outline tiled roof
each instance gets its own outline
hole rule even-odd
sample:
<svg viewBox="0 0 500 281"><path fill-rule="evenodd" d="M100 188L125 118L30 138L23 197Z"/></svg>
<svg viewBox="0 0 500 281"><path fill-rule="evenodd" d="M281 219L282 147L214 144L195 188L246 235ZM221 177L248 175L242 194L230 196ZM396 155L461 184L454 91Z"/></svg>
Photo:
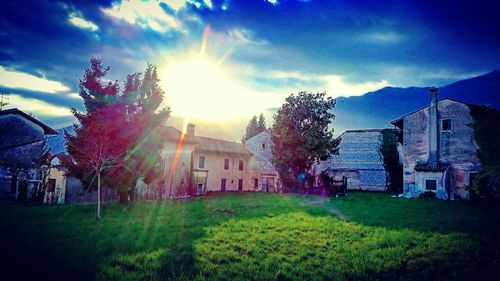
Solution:
<svg viewBox="0 0 500 281"><path fill-rule="evenodd" d="M423 107L411 112L404 115L392 121L390 122L395 125L400 122L406 117L413 114L425 109L429 107L429 105L427 105ZM472 104L464 102L449 98L445 98L443 99L438 101L438 105L440 102L447 101L445 100L451 101L468 105L472 105Z"/></svg>
<svg viewBox="0 0 500 281"><path fill-rule="evenodd" d="M45 136L46 135L58 135L59 133L54 129L32 116L16 108L11 108L13 109L1 110L0 111L0 115L11 115L9 114L15 115L19 115L28 120L36 124L41 127L44 131Z"/></svg>
<svg viewBox="0 0 500 281"><path fill-rule="evenodd" d="M428 172L442 172L449 168L449 164L440 163L436 164L430 164L426 163L424 164L417 164L415 167L415 171Z"/></svg>
<svg viewBox="0 0 500 281"><path fill-rule="evenodd" d="M251 155L251 152L246 149L242 144L234 142L217 139L210 138L204 137L199 137L195 136L194 140L195 144L195 149L199 151L208 151L221 152L241 154L246 154Z"/></svg>
<svg viewBox="0 0 500 281"><path fill-rule="evenodd" d="M205 151L220 152L242 154L246 154L251 155L252 153L244 147L244 145L235 142L212 138L195 136L194 138L185 137L185 142L194 143L195 145L195 150L200 151ZM176 142L180 139L181 131L171 126L165 128L163 133L164 137L168 140Z"/></svg>

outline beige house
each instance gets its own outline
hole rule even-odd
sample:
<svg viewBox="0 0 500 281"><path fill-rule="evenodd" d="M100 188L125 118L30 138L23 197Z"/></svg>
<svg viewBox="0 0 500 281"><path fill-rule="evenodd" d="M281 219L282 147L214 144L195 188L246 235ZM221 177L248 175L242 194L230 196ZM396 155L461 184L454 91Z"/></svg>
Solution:
<svg viewBox="0 0 500 281"><path fill-rule="evenodd" d="M195 136L195 125L189 123L185 134L173 127L168 127L166 131L164 148L161 152L163 164L163 174L164 178L163 189L160 193L162 198L184 197L216 191L259 191L258 175L260 177L259 166L253 158L253 153L240 143L205 137Z"/></svg>

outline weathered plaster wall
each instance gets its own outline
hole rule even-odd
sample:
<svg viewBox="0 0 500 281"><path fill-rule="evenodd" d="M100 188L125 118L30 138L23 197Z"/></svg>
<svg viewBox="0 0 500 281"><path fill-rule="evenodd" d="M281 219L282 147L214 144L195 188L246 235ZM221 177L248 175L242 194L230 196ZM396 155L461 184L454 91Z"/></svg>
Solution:
<svg viewBox="0 0 500 281"><path fill-rule="evenodd" d="M172 190L172 196L180 196L187 195L187 190L188 190L191 178L191 159L194 149L194 145L190 143L184 143L184 144L179 151L177 160L175 164L175 159L178 148L177 142L169 141L165 142L163 150L161 152L162 159L164 164L164 171L163 171L165 182L165 189L161 197L166 198L170 197L170 190Z"/></svg>
<svg viewBox="0 0 500 281"><path fill-rule="evenodd" d="M468 185L469 173L473 172L477 172L481 170L481 165L477 155L477 145L474 138L474 131L469 125L473 122L469 108L466 104L446 99L438 102L439 146L439 158L440 162L451 164L450 177L450 187L457 195L467 196L463 186ZM415 188L416 180L416 174L414 168L417 163L424 163L428 161L429 145L429 130L428 126L429 122L429 109L425 108L403 118L403 159L404 177L405 189ZM441 119L451 119L452 128L451 131L443 131L441 127L442 124ZM419 182L418 186L422 187Z"/></svg>

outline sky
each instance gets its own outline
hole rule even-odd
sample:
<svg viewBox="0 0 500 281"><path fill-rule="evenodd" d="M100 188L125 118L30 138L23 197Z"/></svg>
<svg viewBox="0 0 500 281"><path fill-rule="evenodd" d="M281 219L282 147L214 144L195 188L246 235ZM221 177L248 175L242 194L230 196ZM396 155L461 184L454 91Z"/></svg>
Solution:
<svg viewBox="0 0 500 281"><path fill-rule="evenodd" d="M69 108L84 109L78 93L78 82L93 55L99 57L111 68L109 79L124 81L126 74L144 71L148 62L157 65L165 94L166 106L170 106L175 116L222 123L242 119L281 105L289 94L301 91L324 92L333 97L361 95L387 86L443 86L454 81L482 74L498 68L500 60L500 1L395 1L237 0L91 1L33 1L0 1L0 90L5 91L9 107L17 107L34 115L55 128L69 125L74 121Z"/></svg>

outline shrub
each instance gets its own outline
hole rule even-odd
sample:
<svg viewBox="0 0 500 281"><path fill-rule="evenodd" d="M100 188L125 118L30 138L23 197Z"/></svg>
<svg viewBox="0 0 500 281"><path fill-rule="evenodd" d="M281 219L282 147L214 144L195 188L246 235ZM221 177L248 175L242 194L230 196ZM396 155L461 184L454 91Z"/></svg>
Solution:
<svg viewBox="0 0 500 281"><path fill-rule="evenodd" d="M500 166L486 167L474 180L471 187L468 189L471 195L471 199L476 200L484 201L489 203L500 202Z"/></svg>
<svg viewBox="0 0 500 281"><path fill-rule="evenodd" d="M431 191L426 191L422 193L419 196L419 198L433 199L436 198L436 193Z"/></svg>

